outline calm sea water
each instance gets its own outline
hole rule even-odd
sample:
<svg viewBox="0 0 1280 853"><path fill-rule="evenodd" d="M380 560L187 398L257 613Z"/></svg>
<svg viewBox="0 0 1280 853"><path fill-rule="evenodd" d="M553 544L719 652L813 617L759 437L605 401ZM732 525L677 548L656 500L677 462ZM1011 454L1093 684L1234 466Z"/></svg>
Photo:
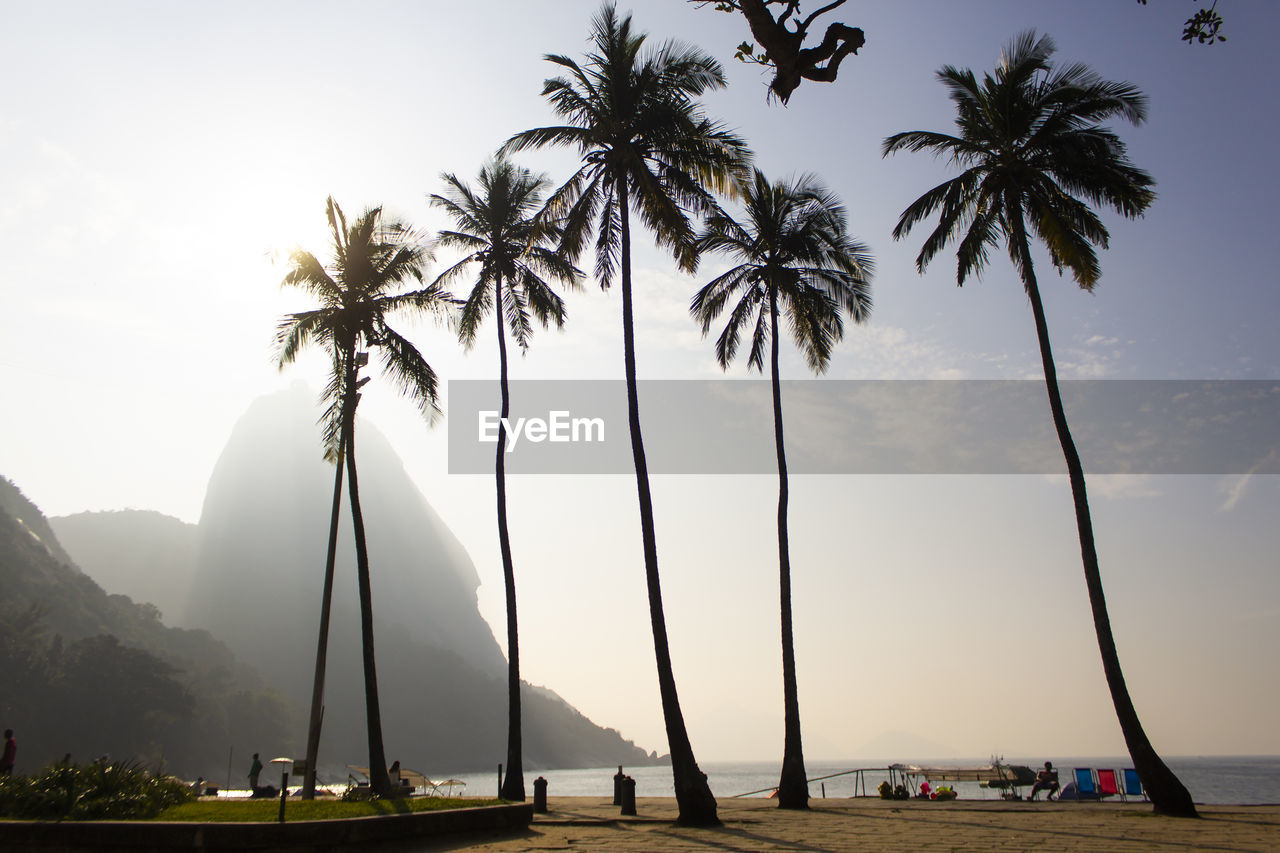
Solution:
<svg viewBox="0 0 1280 853"><path fill-rule="evenodd" d="M1182 757L1165 759L1200 804L1280 804L1280 756L1262 757ZM771 788L777 784L779 764L757 762L737 763L710 762L701 765L717 798L726 798ZM533 796L533 780L539 775L547 779L549 796L612 796L614 768L527 771L525 780L528 796ZM858 760L839 763L806 763L809 779L867 767L863 776L866 792L874 796L880 782L887 779L889 761ZM1039 768L1047 758L1060 770L1063 784L1069 781L1073 767L1112 768L1119 769L1133 765L1129 758L1077 758L1051 756L1030 759L1010 758L1005 762ZM674 796L670 767L636 767L623 770L636 780L637 797ZM855 795L855 776L847 775L809 783L811 797L847 797ZM497 796L497 770L486 774L463 774L452 777L467 782L467 796ZM957 793L964 799L999 799L998 792L980 787L977 783L956 783ZM948 760L913 762L934 767L988 765L989 760Z"/></svg>

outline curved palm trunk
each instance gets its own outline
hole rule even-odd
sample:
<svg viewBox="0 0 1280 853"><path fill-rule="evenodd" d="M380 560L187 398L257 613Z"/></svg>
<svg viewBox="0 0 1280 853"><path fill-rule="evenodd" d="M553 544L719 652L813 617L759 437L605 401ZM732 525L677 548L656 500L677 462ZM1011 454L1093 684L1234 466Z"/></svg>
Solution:
<svg viewBox="0 0 1280 853"><path fill-rule="evenodd" d="M632 301L628 195L625 181L618 181L618 202L620 210L621 262L625 375L628 399L628 419L636 475L647 586L661 700L672 765L674 786L678 807L678 824L702 826L718 825L717 806L706 779L696 763L680 708L668 643L657 562L656 539L651 497L638 411Z"/></svg>
<svg viewBox="0 0 1280 853"><path fill-rule="evenodd" d="M776 447L779 477L779 497L777 517L779 560L781 633L784 691L784 753L778 792L779 808L808 809L807 777L803 756L793 635L788 523L789 488L784 443L779 366L776 287L770 286L771 356L771 377Z"/></svg>
<svg viewBox="0 0 1280 853"><path fill-rule="evenodd" d="M1187 789L1161 759L1147 738L1126 687L1108 616L1092 528L1084 475L1081 462L1068 427L1060 395L1044 312L1032 263L1024 226L1019 218L1014 224L1012 239L1017 240L1025 286L1032 305L1053 421L1066 461L1074 503L1085 578L1105 676L1129 754L1157 813L1175 816L1198 817L1194 803Z"/></svg>
<svg viewBox="0 0 1280 853"><path fill-rule="evenodd" d="M327 649L330 621L333 581L334 576L343 473L344 453L340 445L335 466L335 476L325 571L322 595L322 602L306 751L306 769L302 794L303 799L315 799L316 767L322 723L324 686L327 664Z"/></svg>
<svg viewBox="0 0 1280 853"><path fill-rule="evenodd" d="M355 372L353 367L349 392L353 397L345 416L343 445L345 449L348 485L354 532L361 617L361 630L367 721L370 787L376 795L385 796L390 794L391 788L384 748L377 683L374 642L371 584L364 523L359 501L354 439L355 391Z"/></svg>
<svg viewBox="0 0 1280 853"><path fill-rule="evenodd" d="M516 598L514 573L507 521L505 473L505 424L509 414L509 395L507 357L503 326L502 281L500 275L495 285L495 316L497 328L500 363L501 406L495 462L498 534L505 581L508 653L508 681L509 721L506 775L499 793L504 800L523 802L526 798L523 779L522 756L521 707Z"/></svg>

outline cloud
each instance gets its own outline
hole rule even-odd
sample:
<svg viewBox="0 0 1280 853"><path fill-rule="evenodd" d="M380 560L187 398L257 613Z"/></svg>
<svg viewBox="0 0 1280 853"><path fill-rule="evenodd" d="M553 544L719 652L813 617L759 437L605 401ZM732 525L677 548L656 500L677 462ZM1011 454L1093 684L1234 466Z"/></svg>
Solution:
<svg viewBox="0 0 1280 853"><path fill-rule="evenodd" d="M1249 489L1253 478L1259 470L1271 463L1277 462L1278 454L1273 448L1270 452L1256 463L1244 474L1226 479L1221 489L1227 496L1219 508L1220 513L1233 511Z"/></svg>

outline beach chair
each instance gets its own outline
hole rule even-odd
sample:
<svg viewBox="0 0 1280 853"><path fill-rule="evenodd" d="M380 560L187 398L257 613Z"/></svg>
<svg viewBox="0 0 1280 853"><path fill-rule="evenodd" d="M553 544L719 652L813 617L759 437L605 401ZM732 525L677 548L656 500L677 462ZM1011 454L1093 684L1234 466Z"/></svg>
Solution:
<svg viewBox="0 0 1280 853"><path fill-rule="evenodd" d="M1126 768L1123 772L1124 789L1123 794L1127 800L1128 796L1139 797L1146 801L1147 797L1139 776L1134 768Z"/></svg>
<svg viewBox="0 0 1280 853"><path fill-rule="evenodd" d="M1082 800L1089 800L1098 799L1098 791L1095 782L1092 768L1077 768L1074 769L1074 774L1076 785L1077 799Z"/></svg>
<svg viewBox="0 0 1280 853"><path fill-rule="evenodd" d="M1115 769L1098 769L1096 772L1097 792L1099 797L1103 798L1117 795L1121 793L1118 783L1117 775Z"/></svg>

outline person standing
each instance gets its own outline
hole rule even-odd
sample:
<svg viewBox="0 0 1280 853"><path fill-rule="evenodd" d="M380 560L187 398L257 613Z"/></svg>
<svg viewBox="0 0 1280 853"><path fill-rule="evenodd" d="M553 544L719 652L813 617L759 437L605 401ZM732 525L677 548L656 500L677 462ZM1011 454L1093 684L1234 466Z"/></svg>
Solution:
<svg viewBox="0 0 1280 853"><path fill-rule="evenodd" d="M251 789L256 790L259 786L259 777L263 767L260 761L258 753L254 753L248 777Z"/></svg>
<svg viewBox="0 0 1280 853"><path fill-rule="evenodd" d="M15 764L17 747L16 740L12 729L6 729L4 732L4 740L3 751L0 755L0 775L6 776L11 775Z"/></svg>

